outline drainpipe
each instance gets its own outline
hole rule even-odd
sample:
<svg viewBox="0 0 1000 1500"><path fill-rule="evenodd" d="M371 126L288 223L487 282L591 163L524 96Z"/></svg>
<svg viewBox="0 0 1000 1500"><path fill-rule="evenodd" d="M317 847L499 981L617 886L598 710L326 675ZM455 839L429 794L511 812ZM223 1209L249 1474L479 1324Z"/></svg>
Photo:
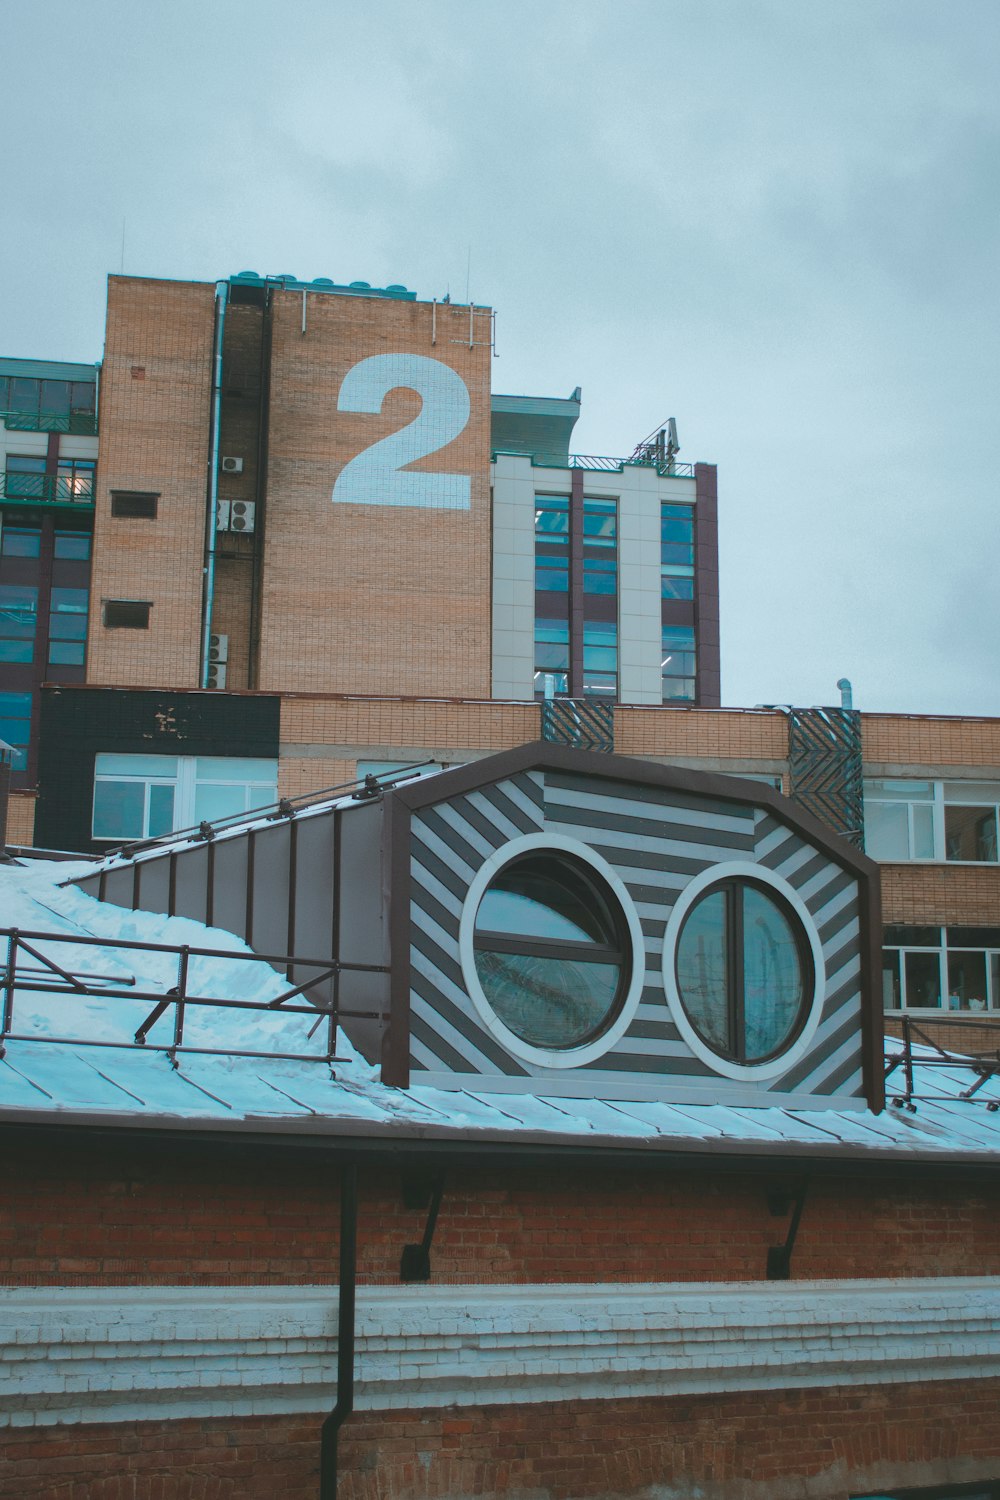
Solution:
<svg viewBox="0 0 1000 1500"><path fill-rule="evenodd" d="M217 510L222 384L223 342L228 281L219 281L216 287L215 343L213 363L213 375L210 446L203 599L203 632L200 674L202 688L208 688L208 680L214 596L216 549L216 516Z"/></svg>
<svg viewBox="0 0 1000 1500"><path fill-rule="evenodd" d="M337 1383L336 1403L323 1424L321 1435L320 1480L320 1500L336 1500L338 1472L338 1440L340 1428L354 1409L355 1311L357 1220L357 1165L349 1162L342 1167L340 1213Z"/></svg>

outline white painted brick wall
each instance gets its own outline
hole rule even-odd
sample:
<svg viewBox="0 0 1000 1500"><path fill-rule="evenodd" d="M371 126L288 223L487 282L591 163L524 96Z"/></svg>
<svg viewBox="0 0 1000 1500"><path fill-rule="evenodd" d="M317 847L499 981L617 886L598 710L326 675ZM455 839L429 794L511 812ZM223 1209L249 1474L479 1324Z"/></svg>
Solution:
<svg viewBox="0 0 1000 1500"><path fill-rule="evenodd" d="M722 1284L359 1287L357 1314L357 1404L360 1409L570 1400L997 1376L1000 1372L1000 1278ZM337 1291L333 1287L84 1288L0 1289L0 1423L19 1425L323 1410L335 1396Z"/></svg>

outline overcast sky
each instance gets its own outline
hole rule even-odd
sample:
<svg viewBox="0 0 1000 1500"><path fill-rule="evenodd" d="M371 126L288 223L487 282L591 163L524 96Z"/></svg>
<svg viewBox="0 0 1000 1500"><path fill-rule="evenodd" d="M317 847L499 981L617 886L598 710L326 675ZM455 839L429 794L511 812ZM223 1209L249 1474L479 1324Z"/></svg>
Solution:
<svg viewBox="0 0 1000 1500"><path fill-rule="evenodd" d="M407 285L423 297L471 295L499 309L495 391L564 396L583 385L577 451L622 455L669 415L677 419L683 458L719 464L724 703L833 703L845 674L862 709L1000 714L1000 595L997 511L1000 259L1000 0L367 0L197 0L7 0L0 8L4 47L0 354L92 361L101 357L106 273L127 274L211 280L243 269Z"/></svg>

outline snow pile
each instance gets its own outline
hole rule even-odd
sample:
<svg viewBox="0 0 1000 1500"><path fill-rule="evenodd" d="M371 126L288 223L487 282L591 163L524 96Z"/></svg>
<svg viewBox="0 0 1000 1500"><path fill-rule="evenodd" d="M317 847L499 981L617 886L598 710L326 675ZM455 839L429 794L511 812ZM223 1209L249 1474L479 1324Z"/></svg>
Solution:
<svg viewBox="0 0 1000 1500"><path fill-rule="evenodd" d="M34 861L0 867L0 927L108 939L99 945L28 940L37 953L95 988L132 989L162 996L178 984L178 955L121 947L127 940L222 950L222 954L251 954L251 949L233 933L189 919L128 910L96 900L65 881L94 868L89 863ZM250 1002L271 1002L291 988L288 981L263 961L191 956L186 987L189 995L238 1002L238 1010L194 1005L185 1006L184 1046L319 1055L325 1051L327 1022L307 1015L241 1009ZM41 984L58 977L21 947L17 954L17 983L11 1031L21 1037L57 1036L81 1042L129 1042L156 1002L98 995L48 994L32 987L32 979ZM148 1032L148 1046L168 1046L173 1038L175 1009L172 1004ZM0 967L6 972L8 941L0 938ZM306 1003L296 996L290 1004Z"/></svg>

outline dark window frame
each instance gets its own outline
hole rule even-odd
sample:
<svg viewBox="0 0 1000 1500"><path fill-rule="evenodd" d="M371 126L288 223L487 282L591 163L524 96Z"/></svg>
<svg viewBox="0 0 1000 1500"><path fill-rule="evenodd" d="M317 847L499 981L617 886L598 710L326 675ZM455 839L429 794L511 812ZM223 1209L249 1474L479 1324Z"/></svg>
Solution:
<svg viewBox="0 0 1000 1500"><path fill-rule="evenodd" d="M812 949L800 918L788 900L770 884L745 875L734 875L712 883L702 890L685 914L677 934L673 956L675 989L689 1024L704 1046L723 1060L745 1068L762 1066L784 1055L799 1039L811 1013L815 995L816 975ZM794 937L802 984L802 993L795 1022L776 1047L766 1054L748 1058L746 1054L746 1036L744 954L744 892L748 889L756 890L770 900L787 922ZM722 892L724 896L725 994L727 1030L735 1045L724 1049L708 1036L687 1004L678 969L681 945L688 923L704 902Z"/></svg>
<svg viewBox="0 0 1000 1500"><path fill-rule="evenodd" d="M593 895L610 923L616 942L612 944L543 938L505 933L480 927L478 909L473 929L473 952L506 953L529 957L617 965L619 972L614 995L602 1018L588 1033L564 1043L540 1043L520 1035L498 1014L497 1019L524 1044L547 1051L569 1053L593 1043L612 1027L620 1015L631 985L634 959L628 922L617 896L597 870L567 851L553 848L529 851L511 858L495 872L479 902L480 910L488 892L500 878L518 866L536 862L540 856L566 866L588 895Z"/></svg>
<svg viewBox="0 0 1000 1500"><path fill-rule="evenodd" d="M146 492L119 490L110 490L111 517L123 519L144 519L157 520L160 492Z"/></svg>
<svg viewBox="0 0 1000 1500"><path fill-rule="evenodd" d="M149 629L152 601L105 599L102 603L102 621L105 628L112 629Z"/></svg>

